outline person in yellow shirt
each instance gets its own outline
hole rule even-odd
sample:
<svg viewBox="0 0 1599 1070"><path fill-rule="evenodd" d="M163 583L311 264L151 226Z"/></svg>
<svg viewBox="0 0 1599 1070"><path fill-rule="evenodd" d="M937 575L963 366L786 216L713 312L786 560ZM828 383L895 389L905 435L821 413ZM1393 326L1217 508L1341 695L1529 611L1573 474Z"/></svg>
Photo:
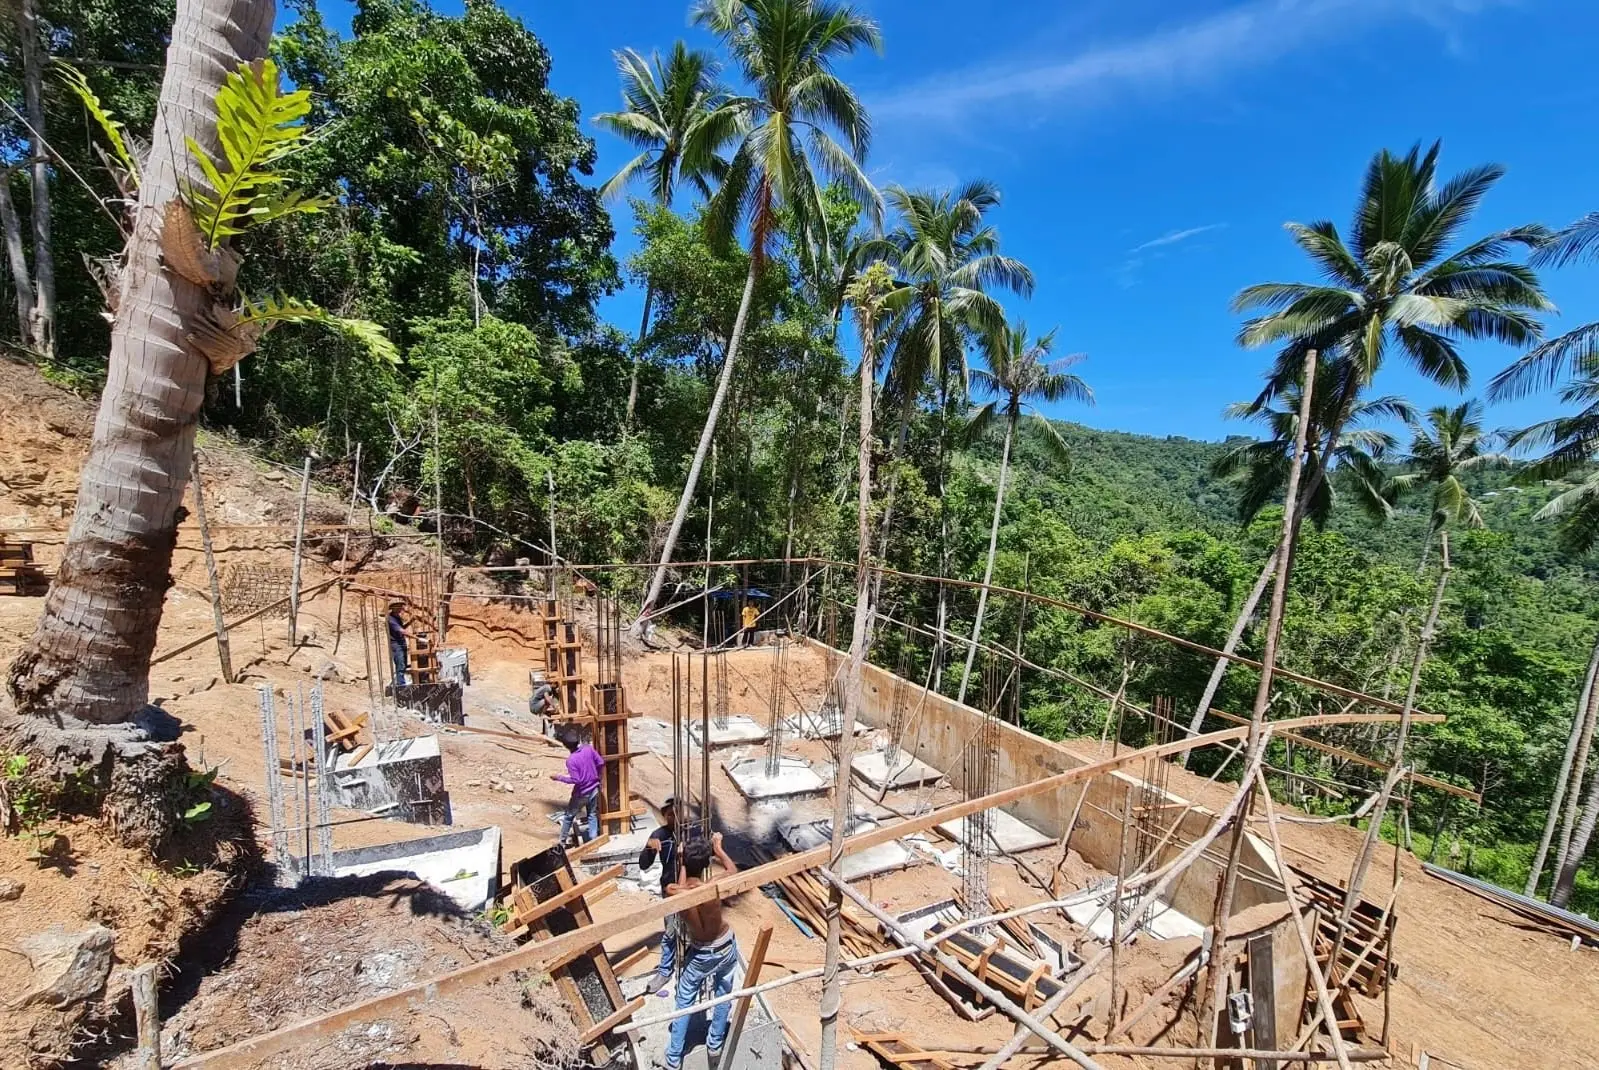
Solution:
<svg viewBox="0 0 1599 1070"><path fill-rule="evenodd" d="M753 646L755 641L755 634L759 613L753 603L746 601L742 610L742 646Z"/></svg>

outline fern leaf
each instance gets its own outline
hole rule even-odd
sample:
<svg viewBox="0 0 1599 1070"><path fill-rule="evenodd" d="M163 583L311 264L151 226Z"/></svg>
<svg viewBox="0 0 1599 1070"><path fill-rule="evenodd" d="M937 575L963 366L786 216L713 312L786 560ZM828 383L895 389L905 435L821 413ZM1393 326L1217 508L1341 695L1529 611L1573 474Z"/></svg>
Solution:
<svg viewBox="0 0 1599 1070"><path fill-rule="evenodd" d="M78 99L89 115L101 129L120 164L131 178L133 187L137 188L139 177L139 167L128 146L125 128L114 116L110 109L103 105L89 84L85 75L71 64L58 59L54 61L63 82Z"/></svg>
<svg viewBox="0 0 1599 1070"><path fill-rule="evenodd" d="M263 332L283 323L305 323L316 324L336 331L363 346L371 355L392 363L399 363L399 349L387 336L382 326L370 320L337 316L310 302L281 294L255 302L245 298L237 314L237 327L254 329Z"/></svg>
<svg viewBox="0 0 1599 1070"><path fill-rule="evenodd" d="M289 155L306 144L306 130L302 122L311 109L310 94L305 90L281 93L277 64L264 58L230 73L216 96L217 134L222 156L220 164L191 139L187 145L204 177L206 189L197 184L187 192L197 225L210 249L242 231L246 226L297 212L316 212L332 203L329 199L286 192L287 180L276 170Z"/></svg>

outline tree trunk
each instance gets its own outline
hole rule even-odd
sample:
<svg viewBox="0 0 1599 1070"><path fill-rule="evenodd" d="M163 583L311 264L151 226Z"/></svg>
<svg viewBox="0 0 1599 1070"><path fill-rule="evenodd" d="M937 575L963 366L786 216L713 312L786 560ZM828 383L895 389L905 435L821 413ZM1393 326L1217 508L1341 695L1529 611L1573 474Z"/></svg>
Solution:
<svg viewBox="0 0 1599 1070"><path fill-rule="evenodd" d="M1241 608L1222 650L1225 655L1233 655L1275 569L1278 550L1274 550L1263 567L1249 596ZM1293 534L1287 545L1291 558L1305 510L1325 478L1341 433L1341 427L1335 427L1329 433L1322 450L1322 462L1299 496L1296 508ZM1197 735L1230 663L1228 657L1218 657L1188 729L1188 736ZM1192 752L1186 752L1180 760L1185 769Z"/></svg>
<svg viewBox="0 0 1599 1070"><path fill-rule="evenodd" d="M1307 448L1309 419L1318 351L1308 348L1303 368L1299 420L1284 503L1284 515L1278 550L1266 632L1261 657L1260 677L1252 710L1246 752L1253 768L1264 746L1263 727L1271 693L1277 650L1286 603L1291 545L1296 537L1300 479ZM1254 782L1248 783L1242 811L1231 832L1228 861L1216 899L1213 947L1226 947L1244 837L1255 790ZM1218 968L1219 957L1211 960L1210 973L1212 984L1206 1013L1201 1014L1209 1039L1214 1043L1216 1015L1225 1001L1227 984L1232 972L1230 962ZM1213 1064L1219 1068L1223 1063L1218 1059Z"/></svg>
<svg viewBox="0 0 1599 1070"><path fill-rule="evenodd" d="M1563 908L1567 906L1573 893L1577 873L1584 859L1588 845L1599 819L1599 775L1590 780L1588 793L1576 831L1564 861L1556 875L1550 899L1552 905Z"/></svg>
<svg viewBox="0 0 1599 1070"><path fill-rule="evenodd" d="M874 352L872 309L863 312L868 322L864 328L860 380L857 525L857 588L836 766L829 868L834 874L840 871L850 814L851 764L856 713L862 699L862 668L871 639L874 585L871 581L870 527L872 419ZM837 884L830 884L826 913L827 929L822 992L820 1004L821 1037L819 1059L821 1070L834 1070L836 1063L836 1030L841 1001L839 973L843 892Z"/></svg>
<svg viewBox="0 0 1599 1070"><path fill-rule="evenodd" d="M214 100L218 89L240 62L264 57L275 17L273 0L180 0L174 27L113 328L107 379L88 456L81 472L77 507L67 545L30 646L11 665L8 684L19 711L99 724L125 723L147 704L149 663L161 617L209 363L192 341L213 301L204 288L163 268L161 240L164 213L185 183L204 184L205 177L184 146L188 138L213 155L219 148Z"/></svg>
<svg viewBox="0 0 1599 1070"><path fill-rule="evenodd" d="M1556 842L1556 854L1554 872L1557 876L1565 867L1578 817L1582 785L1585 778L1593 739L1599 719L1599 713L1590 713L1582 719L1582 727L1568 777L1565 795L1565 810ZM1599 691L1599 678L1595 678L1595 689ZM1593 702L1595 696L1590 692L1588 701Z"/></svg>
<svg viewBox="0 0 1599 1070"><path fill-rule="evenodd" d="M1583 688L1576 708L1561 767L1553 788L1553 793L1544 828L1524 891L1525 896L1531 897L1535 895L1567 791L1575 756L1581 739L1585 735L1591 739L1595 714L1599 704L1594 701L1596 676L1599 672L1599 637L1596 637Z"/></svg>
<svg viewBox="0 0 1599 1070"><path fill-rule="evenodd" d="M31 204L35 295L30 333L33 347L45 357L53 356L55 292L50 212L49 172L42 84L45 60L42 54L35 0L19 0L18 25L23 64L24 109L29 127L29 141L32 166Z"/></svg>
<svg viewBox="0 0 1599 1070"><path fill-rule="evenodd" d="M1355 906L1358 902L1391 796L1402 774L1404 758L1422 670L1435 632L1447 583L1451 572L1448 530L1440 532L1441 570L1427 618L1418 639L1389 768L1370 817L1367 833L1352 871L1334 940L1334 947L1330 961L1336 964Z"/></svg>
<svg viewBox="0 0 1599 1070"><path fill-rule="evenodd" d="M632 630L635 636L642 634L646 619L659 597L674 550L697 486L697 482L716 429L718 418L728 392L740 344L744 334L760 264L760 256L752 251L748 275L716 390L686 479L681 497L663 545L660 559Z"/></svg>
<svg viewBox="0 0 1599 1070"><path fill-rule="evenodd" d="M638 393L638 379L642 353L642 344L648 332L653 295L653 286L647 282L642 318L631 364L629 391L624 424L624 428L631 428L634 417Z"/></svg>
<svg viewBox="0 0 1599 1070"><path fill-rule="evenodd" d="M979 600L958 693L957 703L964 703L978 646L981 640L981 633L997 550L997 538L1001 519L1008 469L1008 461L1019 412L1014 402L1009 413L996 492L996 500L992 521L983 584L980 589Z"/></svg>
<svg viewBox="0 0 1599 1070"><path fill-rule="evenodd" d="M3 233L9 271L13 280L17 305L18 337L28 348L34 348L32 342L35 295L30 271L27 262L23 242L21 225L10 190L10 181L13 169L0 170L0 229Z"/></svg>

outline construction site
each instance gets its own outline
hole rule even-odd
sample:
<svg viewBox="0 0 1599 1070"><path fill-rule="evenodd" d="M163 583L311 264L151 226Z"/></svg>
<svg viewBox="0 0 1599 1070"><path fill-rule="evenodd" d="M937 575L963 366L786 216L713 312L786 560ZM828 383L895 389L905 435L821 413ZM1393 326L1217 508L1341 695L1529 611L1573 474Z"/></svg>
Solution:
<svg viewBox="0 0 1599 1070"><path fill-rule="evenodd" d="M640 637L628 629L649 565L592 565L534 553L514 566L457 565L419 534L375 531L372 518L292 474L218 446L205 450L198 507L183 521L150 694L245 834L217 859L160 875L86 822L4 842L0 876L19 890L0 906L0 941L31 964L0 979L0 998L19 1010L0 1032L4 1065L598 1067L662 1066L671 1021L691 1016L686 1066L706 1067L705 1014L732 1005L720 1067L948 1070L1051 1063L1091 1067L1569 1067L1593 1064L1597 929L1488 898L1345 820L1306 817L1270 793L1267 742L1316 747L1325 727L1396 724L1401 703L1275 669L1318 698L1314 713L1264 722L1217 709L1198 736L1163 695L1130 693L1125 681L1050 677L1050 686L1088 696L1104 710L1100 737L1049 741L1015 723L1021 678L1043 671L1002 639L982 646L966 703L933 690L910 653L955 640L892 613L902 592L957 582L878 569L877 644L859 667L858 701L847 690L856 565L815 559L679 562L669 606ZM9 412L32 443L0 516L17 559L17 596L0 598L0 654L9 659L27 639L65 529L85 415L42 393ZM741 955L733 990L680 1009L652 985L668 916L720 899ZM93 924L111 931L89 1003L34 998L71 977L44 977L28 933ZM680 843L719 833L738 870L662 898L660 864L639 865L671 799ZM595 838L560 841L568 788L556 780L574 736L604 757ZM1084 612L1088 625L1139 639L1146 656L1220 653L1130 622ZM1019 612L1060 601L996 586L985 593ZM386 620L397 607L406 623L403 683Z"/></svg>

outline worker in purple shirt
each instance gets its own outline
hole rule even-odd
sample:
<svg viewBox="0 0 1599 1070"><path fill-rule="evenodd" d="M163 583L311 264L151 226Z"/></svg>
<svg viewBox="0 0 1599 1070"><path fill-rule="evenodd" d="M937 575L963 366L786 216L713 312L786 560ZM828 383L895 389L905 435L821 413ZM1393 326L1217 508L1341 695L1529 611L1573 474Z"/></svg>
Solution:
<svg viewBox="0 0 1599 1070"><path fill-rule="evenodd" d="M554 776L553 780L571 785L570 798L562 817L560 841L563 845L569 843L574 822L580 813L587 812L587 841L599 838L598 796L605 759L589 742L580 743L576 732L568 731L561 735L561 741L570 752L566 762L566 774Z"/></svg>

